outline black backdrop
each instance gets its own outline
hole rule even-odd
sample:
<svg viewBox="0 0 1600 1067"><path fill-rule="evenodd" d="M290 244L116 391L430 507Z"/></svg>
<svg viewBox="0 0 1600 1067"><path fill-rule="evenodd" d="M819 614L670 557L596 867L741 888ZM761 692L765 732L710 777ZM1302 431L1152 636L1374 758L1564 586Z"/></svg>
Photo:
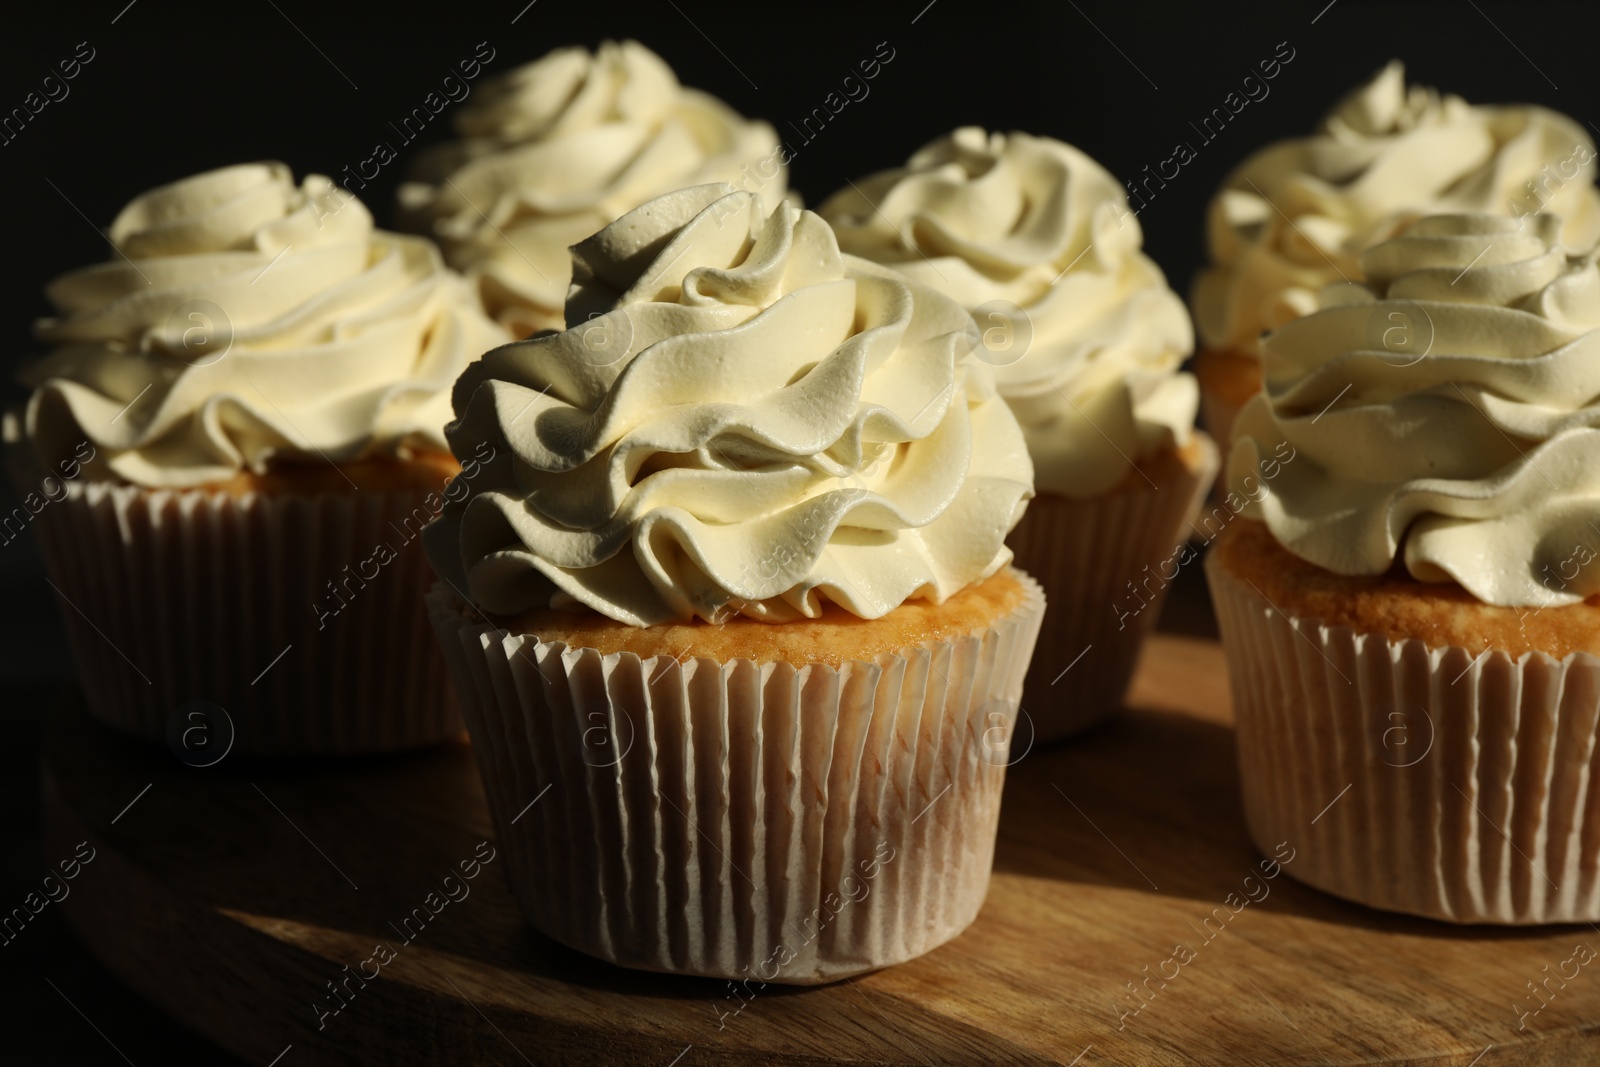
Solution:
<svg viewBox="0 0 1600 1067"><path fill-rule="evenodd" d="M1396 56L1406 61L1410 78L1483 102L1538 102L1566 112L1595 130L1600 82L1594 72L1596 5L1479 0L1410 4L1333 0L1162 6L1105 0L1008 3L980 0L894 0L764 5L701 0L644 3L546 0L397 7L326 0L247 0L216 6L153 0L96 0L7 10L0 33L0 116L35 94L58 96L0 146L5 269L0 342L7 400L15 366L35 350L29 324L47 310L40 288L50 277L109 255L98 232L137 191L205 169L248 159L283 159L298 173L356 168L382 139L401 149L362 195L381 222L391 222L394 191L419 145L447 135L448 108L417 143L403 147L391 127L483 42L495 51L484 75L506 71L559 45L633 36L663 55L684 80L772 123L795 151L790 182L814 205L848 178L896 164L920 144L962 123L1052 135L1081 147L1125 180L1153 168L1187 140L1198 153L1141 213L1147 248L1183 294L1201 260L1204 204L1228 169L1256 146L1308 130L1337 97ZM44 980L50 977L135 1063L224 1060L170 1026L143 1018L144 1006L98 970L56 925L0 950L6 1049L26 1062L113 1063L119 1057ZM70 668L33 545L24 539L0 547L0 708L4 709L0 795L6 802L0 905L22 897L39 869L35 769L36 714ZM1290 50L1294 58L1213 142L1203 143L1192 128L1266 59ZM814 137L796 130L864 60L889 49L894 58ZM93 55L66 86L43 81L66 59ZM0 512L12 508L9 487L0 490Z"/></svg>

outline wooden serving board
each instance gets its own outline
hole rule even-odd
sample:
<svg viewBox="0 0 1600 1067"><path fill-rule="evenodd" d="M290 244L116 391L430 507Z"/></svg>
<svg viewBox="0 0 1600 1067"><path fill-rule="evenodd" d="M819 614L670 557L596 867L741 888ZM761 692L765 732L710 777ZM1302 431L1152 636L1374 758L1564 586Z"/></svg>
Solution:
<svg viewBox="0 0 1600 1067"><path fill-rule="evenodd" d="M47 860L86 841L97 851L60 907L94 954L160 1008L251 1062L263 1064L633 1064L686 1067L714 1064L1369 1064L1490 1065L1600 1063L1600 967L1572 964L1577 945L1600 947L1596 928L1466 929L1368 911L1277 876L1265 897L1233 913L1224 904L1260 866L1240 815L1225 669L1214 641L1155 635L1123 715L1075 743L1030 752L1010 769L991 893L976 924L953 943L897 968L818 989L730 989L727 983L630 972L585 958L535 933L521 920L492 858L462 882L461 865L489 853L490 823L466 746L393 759L281 765L227 759L207 769L105 734L69 702L46 731L44 777ZM468 895L445 902L445 877L453 873ZM1193 958L1174 962L1179 942Z"/></svg>

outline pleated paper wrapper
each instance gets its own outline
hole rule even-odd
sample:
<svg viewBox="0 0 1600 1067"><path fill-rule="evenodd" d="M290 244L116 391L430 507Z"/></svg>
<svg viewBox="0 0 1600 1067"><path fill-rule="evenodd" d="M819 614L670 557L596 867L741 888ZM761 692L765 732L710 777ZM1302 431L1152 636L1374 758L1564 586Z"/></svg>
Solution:
<svg viewBox="0 0 1600 1067"><path fill-rule="evenodd" d="M459 708L427 620L423 599L434 578L414 531L428 515L421 491L304 496L158 490L101 483L67 483L67 496L43 507L33 522L51 579L57 590L85 696L95 717L116 730L156 740L172 740L169 726L191 700L221 705L233 727L232 752L262 754L368 753L416 747L455 738L464 730ZM381 566L372 561L378 544L388 543L397 556ZM226 733L214 720L208 727L211 743L221 745ZM329 592L329 581L341 588L344 605Z"/></svg>
<svg viewBox="0 0 1600 1067"><path fill-rule="evenodd" d="M1535 652L1519 656L1400 641L1285 615L1212 557L1206 565L1226 649L1235 704L1244 805L1251 836L1266 853L1285 841L1297 850L1291 875L1329 893L1370 906L1459 923L1532 924L1594 921L1600 918L1600 758L1595 741L1600 708L1600 657L1578 652L1560 660Z"/></svg>
<svg viewBox="0 0 1600 1067"><path fill-rule="evenodd" d="M1022 703L1039 743L1070 737L1104 720L1121 706L1144 640L1158 618L1170 582L1161 580L1161 566L1187 537L1190 522L1217 472L1218 452L1208 436L1196 432L1201 457L1155 487L1141 478L1099 497L1079 500L1048 492L1039 492L1008 539L1017 567L1036 577L1049 601ZM1018 731L1026 737L1026 723Z"/></svg>
<svg viewBox="0 0 1600 1067"><path fill-rule="evenodd" d="M513 892L529 922L551 938L612 963L648 970L800 985L831 981L917 957L956 936L973 921L987 893L1010 733L1044 601L1035 583L1019 574L1028 593L1022 605L981 633L834 667L610 654L508 633L489 624L440 585L428 596L432 619L456 678Z"/></svg>

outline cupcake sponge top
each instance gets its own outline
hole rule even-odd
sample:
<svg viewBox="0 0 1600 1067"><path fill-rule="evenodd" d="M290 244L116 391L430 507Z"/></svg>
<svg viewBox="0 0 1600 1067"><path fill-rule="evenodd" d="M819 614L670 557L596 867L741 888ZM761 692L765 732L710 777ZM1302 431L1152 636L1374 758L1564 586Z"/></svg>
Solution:
<svg viewBox="0 0 1600 1067"><path fill-rule="evenodd" d="M577 613L546 608L525 613L507 621L512 632L536 634L542 642L597 650L602 656L625 651L642 657L704 658L724 663L742 659L757 663L784 662L798 669L814 663L837 667L848 661L871 661L877 656L981 632L1018 609L1028 592L1012 571L1004 570L960 590L939 605L925 600L908 602L878 619L864 619L837 605L825 604L819 617L792 621L778 627L747 616L736 616L717 626L698 619L647 627L631 626L592 612Z"/></svg>
<svg viewBox="0 0 1600 1067"><path fill-rule="evenodd" d="M1376 576L1339 576L1286 551L1261 522L1242 520L1224 529L1212 550L1215 564L1236 580L1246 582L1274 608L1292 618L1318 620L1326 625L1347 627L1357 634L1379 634L1396 641L1415 639L1432 648L1460 647L1472 653L1494 648L1514 657L1535 651L1560 659L1577 651L1600 655L1600 598L1553 607L1507 606L1484 603L1456 583L1423 583L1397 568Z"/></svg>

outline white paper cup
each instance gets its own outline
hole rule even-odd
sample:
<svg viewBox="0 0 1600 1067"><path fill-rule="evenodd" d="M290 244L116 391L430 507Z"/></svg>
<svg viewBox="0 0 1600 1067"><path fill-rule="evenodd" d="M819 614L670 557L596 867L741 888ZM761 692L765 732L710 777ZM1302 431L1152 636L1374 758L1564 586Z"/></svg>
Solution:
<svg viewBox="0 0 1600 1067"><path fill-rule="evenodd" d="M1175 569L1165 565L1188 536L1189 526L1218 469L1217 449L1208 436L1197 432L1198 462L1179 464L1155 486L1140 478L1102 496L1079 500L1047 492L1039 492L1008 539L1017 567L1036 577L1049 601L1023 702L1040 743L1063 739L1097 724L1120 707L1145 638L1157 620Z"/></svg>
<svg viewBox="0 0 1600 1067"><path fill-rule="evenodd" d="M513 893L531 924L557 941L612 963L650 970L799 985L830 981L914 958L954 937L973 921L986 895L1012 722L1045 601L1036 584L1021 574L1024 603L982 633L837 666L651 657L567 647L492 627L441 585L428 595L431 615L461 696Z"/></svg>
<svg viewBox="0 0 1600 1067"><path fill-rule="evenodd" d="M236 497L207 490L157 491L104 483L67 482L64 497L46 504L32 521L63 615L90 709L101 722L124 733L164 741L194 701L220 706L231 729L231 752L262 754L368 753L435 744L459 735L463 726L442 658L430 634L423 597L434 578L414 532L428 516L422 491ZM379 544L389 545L394 557L380 563ZM224 730L213 711L208 730Z"/></svg>
<svg viewBox="0 0 1600 1067"><path fill-rule="evenodd" d="M1252 838L1267 853L1281 840L1296 845L1291 875L1327 892L1376 908L1460 923L1531 924L1600 921L1600 790L1594 788L1597 722L1600 718L1600 656L1576 652L1561 660L1539 653L1472 652L1458 646L1430 648L1418 639L1400 641L1284 614L1212 556L1206 565L1226 649L1235 704L1244 808Z"/></svg>

